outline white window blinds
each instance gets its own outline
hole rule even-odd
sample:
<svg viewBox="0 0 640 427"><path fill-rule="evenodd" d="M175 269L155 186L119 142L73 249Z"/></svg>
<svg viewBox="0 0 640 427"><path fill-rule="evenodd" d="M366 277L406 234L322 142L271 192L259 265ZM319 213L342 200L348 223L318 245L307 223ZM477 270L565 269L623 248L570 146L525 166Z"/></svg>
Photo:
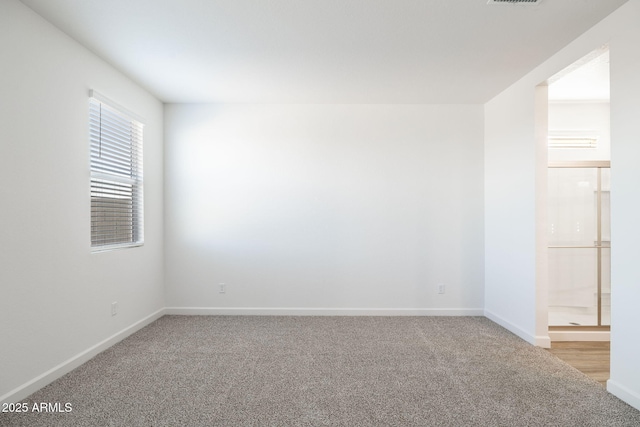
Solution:
<svg viewBox="0 0 640 427"><path fill-rule="evenodd" d="M109 105L103 99L92 92L89 104L91 187L91 246L93 251L97 251L124 247L143 245L143 164L142 160L143 124L131 117L131 115L113 104Z"/></svg>

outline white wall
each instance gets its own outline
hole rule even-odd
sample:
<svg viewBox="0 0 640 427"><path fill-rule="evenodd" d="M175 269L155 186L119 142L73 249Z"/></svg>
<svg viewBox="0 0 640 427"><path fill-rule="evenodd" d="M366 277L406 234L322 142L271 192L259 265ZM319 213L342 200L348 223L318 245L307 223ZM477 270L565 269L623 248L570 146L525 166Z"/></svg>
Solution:
<svg viewBox="0 0 640 427"><path fill-rule="evenodd" d="M535 126L535 88L518 84L485 105L485 148L484 152L485 166L485 314L530 342L535 342L535 283L536 279L535 186L536 149Z"/></svg>
<svg viewBox="0 0 640 427"><path fill-rule="evenodd" d="M640 410L640 371L638 364L640 357L640 267L640 249L638 245L640 230L637 226L640 210L640 133L638 129L640 118L640 56L637 51L640 44L640 0L633 0L617 15L619 27L611 39L611 174L612 186L611 190L612 246L611 254L612 310L611 345L611 378L608 383L608 389Z"/></svg>
<svg viewBox="0 0 640 427"><path fill-rule="evenodd" d="M545 190L540 184L539 173L545 173L542 156L536 156L535 120L535 87L557 72L608 42L611 54L611 83L612 239L614 243L612 251L612 326L611 377L607 387L614 394L640 409L640 371L636 362L640 359L640 340L637 326L640 322L640 266L639 231L635 224L640 216L640 169L638 165L640 146L637 125L640 114L640 58L636 52L640 41L640 0L630 1L485 105L485 304L486 314L530 342L538 342L546 333L546 319L541 318L540 295L547 291L537 286L536 233L547 233L534 214L536 201Z"/></svg>
<svg viewBox="0 0 640 427"><path fill-rule="evenodd" d="M16 0L3 0L0 5L0 217L0 400L16 400L27 395L73 365L70 360L108 338L163 308L162 248L163 244L162 131L162 105L146 92L45 21ZM140 248L96 254L90 253L90 219L88 121L88 89L95 89L145 118L145 246ZM111 301L119 301L120 313L112 318L110 311Z"/></svg>
<svg viewBox="0 0 640 427"><path fill-rule="evenodd" d="M481 313L483 304L482 106L260 105L166 105L165 110L165 210L167 306L195 313L184 308L206 307L205 313L378 313ZM436 294L436 284L442 282L447 286L445 295ZM227 293L218 293L218 283L226 283Z"/></svg>

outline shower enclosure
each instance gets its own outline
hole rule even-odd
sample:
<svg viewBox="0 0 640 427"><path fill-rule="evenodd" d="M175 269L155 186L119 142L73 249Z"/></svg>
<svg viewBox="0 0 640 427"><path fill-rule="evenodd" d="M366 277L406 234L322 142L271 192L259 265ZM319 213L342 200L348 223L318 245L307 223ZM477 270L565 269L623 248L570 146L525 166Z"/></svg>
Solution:
<svg viewBox="0 0 640 427"><path fill-rule="evenodd" d="M608 161L581 161L549 163L548 180L549 301L549 326L574 327L586 327L606 329L610 326L610 246L610 165Z"/></svg>

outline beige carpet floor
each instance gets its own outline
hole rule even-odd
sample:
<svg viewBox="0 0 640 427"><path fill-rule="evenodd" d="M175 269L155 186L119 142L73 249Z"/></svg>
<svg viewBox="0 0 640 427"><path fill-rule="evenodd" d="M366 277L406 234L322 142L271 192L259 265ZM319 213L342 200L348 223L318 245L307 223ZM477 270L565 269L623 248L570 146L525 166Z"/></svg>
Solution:
<svg viewBox="0 0 640 427"><path fill-rule="evenodd" d="M0 426L412 426L640 426L640 412L609 394L599 384L542 349L532 346L483 317L327 317L165 316L24 400L29 405L54 402L71 404L72 412L0 414Z"/></svg>

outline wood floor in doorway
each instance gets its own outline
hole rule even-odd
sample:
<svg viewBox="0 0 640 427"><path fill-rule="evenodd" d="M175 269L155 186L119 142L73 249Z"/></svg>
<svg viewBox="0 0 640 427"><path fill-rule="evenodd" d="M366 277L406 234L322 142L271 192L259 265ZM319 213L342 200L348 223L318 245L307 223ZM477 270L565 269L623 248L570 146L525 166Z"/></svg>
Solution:
<svg viewBox="0 0 640 427"><path fill-rule="evenodd" d="M606 382L609 378L610 372L610 342L552 342L550 352L560 359L592 378L598 381L602 385L606 387Z"/></svg>

